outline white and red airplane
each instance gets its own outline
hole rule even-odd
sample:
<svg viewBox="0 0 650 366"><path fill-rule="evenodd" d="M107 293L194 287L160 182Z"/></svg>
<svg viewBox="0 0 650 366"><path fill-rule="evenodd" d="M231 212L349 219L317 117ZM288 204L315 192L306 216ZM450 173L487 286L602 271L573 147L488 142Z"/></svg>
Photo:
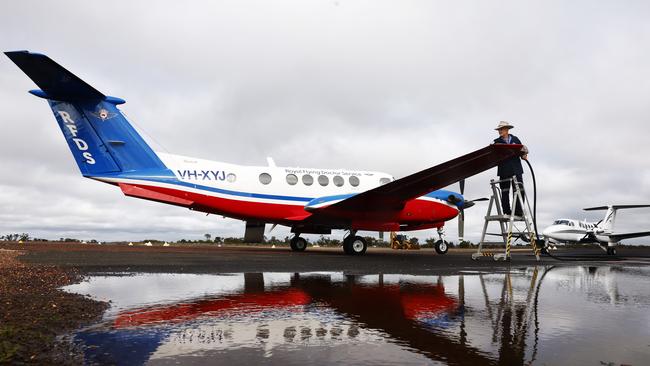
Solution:
<svg viewBox="0 0 650 366"><path fill-rule="evenodd" d="M457 158L397 180L387 173L336 169L311 169L270 166L246 166L154 152L130 124L116 106L126 102L119 98L106 96L46 56L24 50L4 53L39 86L40 90L30 90L31 94L47 100L62 131L83 176L118 186L125 195L179 206L202 212L217 214L246 221L245 241L262 241L266 223L289 226L295 235L291 241L291 249L302 252L308 244L299 234L330 234L333 229L350 230L342 245L346 254L363 254L367 247L365 240L356 234L358 230L383 231L403 231L436 228L441 232L442 226L474 202L464 200L462 195L441 188L493 167L504 160L521 154L521 145L491 145ZM446 243L441 239L435 249L441 254L447 251Z"/></svg>

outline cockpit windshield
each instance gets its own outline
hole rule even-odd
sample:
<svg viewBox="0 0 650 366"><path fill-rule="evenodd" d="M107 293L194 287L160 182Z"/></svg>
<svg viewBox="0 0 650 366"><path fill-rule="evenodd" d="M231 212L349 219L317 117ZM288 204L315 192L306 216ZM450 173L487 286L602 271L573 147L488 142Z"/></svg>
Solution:
<svg viewBox="0 0 650 366"><path fill-rule="evenodd" d="M559 219L561 220L557 220L552 224L555 225L567 225L572 226L570 221L569 220L565 220Z"/></svg>

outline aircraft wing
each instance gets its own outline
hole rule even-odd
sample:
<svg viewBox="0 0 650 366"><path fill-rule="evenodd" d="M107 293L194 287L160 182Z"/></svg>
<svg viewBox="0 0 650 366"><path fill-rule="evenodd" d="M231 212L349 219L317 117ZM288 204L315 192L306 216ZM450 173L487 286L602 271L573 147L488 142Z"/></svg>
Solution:
<svg viewBox="0 0 650 366"><path fill-rule="evenodd" d="M502 161L512 157L522 155L521 149L523 145L517 144L493 144L465 155L440 164L356 195L339 202L314 211L312 217L322 215L333 217L353 212L384 211L400 210L407 201L424 195L435 190L442 188L496 166Z"/></svg>
<svg viewBox="0 0 650 366"><path fill-rule="evenodd" d="M613 239L614 241L618 241L626 239L635 238L639 237L650 236L650 231L645 231L647 232L626 233L617 233L609 235L610 239Z"/></svg>

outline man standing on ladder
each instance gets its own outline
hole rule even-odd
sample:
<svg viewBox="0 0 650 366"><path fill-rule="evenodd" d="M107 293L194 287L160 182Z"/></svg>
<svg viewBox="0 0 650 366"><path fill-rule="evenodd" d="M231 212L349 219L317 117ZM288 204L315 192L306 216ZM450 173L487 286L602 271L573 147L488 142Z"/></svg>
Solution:
<svg viewBox="0 0 650 366"><path fill-rule="evenodd" d="M523 180L523 170L519 155L515 156L504 161L499 164L497 173L500 180L506 180L515 176L523 196L524 191ZM499 132L499 137L493 140L495 144L521 144L521 141L516 136L509 134L509 130L515 127L506 121L501 121L495 129ZM510 204L510 195L511 181L500 181L501 195L501 202L504 214L510 216L512 211ZM523 216L523 210L522 204L516 205L515 212L515 216ZM527 159L528 150L524 145L523 149L524 155L521 156L521 159Z"/></svg>

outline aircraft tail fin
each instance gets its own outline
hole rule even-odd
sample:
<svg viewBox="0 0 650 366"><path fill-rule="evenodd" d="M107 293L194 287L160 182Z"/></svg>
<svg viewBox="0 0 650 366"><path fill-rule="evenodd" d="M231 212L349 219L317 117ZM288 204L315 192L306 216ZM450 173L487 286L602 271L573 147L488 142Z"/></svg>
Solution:
<svg viewBox="0 0 650 366"><path fill-rule="evenodd" d="M643 204L641 205L620 205L598 206L596 207L584 208L585 211L608 210L607 211L604 218L599 226L602 229L609 232L613 231L617 210L621 209L642 208L646 208L650 207L650 205Z"/></svg>
<svg viewBox="0 0 650 366"><path fill-rule="evenodd" d="M5 52L5 54L42 89L29 91L30 93L47 100L82 174L88 177L92 177L129 172L166 170L165 166L155 153L131 125L116 106L126 102L122 99L106 96L46 56L41 54L25 51Z"/></svg>

